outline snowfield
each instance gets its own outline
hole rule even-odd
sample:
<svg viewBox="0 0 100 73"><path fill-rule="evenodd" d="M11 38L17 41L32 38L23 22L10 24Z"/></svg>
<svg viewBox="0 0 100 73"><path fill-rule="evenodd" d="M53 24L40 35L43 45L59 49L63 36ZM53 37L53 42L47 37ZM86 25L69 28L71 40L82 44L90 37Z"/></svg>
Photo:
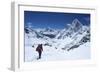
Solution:
<svg viewBox="0 0 100 73"><path fill-rule="evenodd" d="M43 29L34 29L30 27L25 27L25 52L24 50L25 54L25 62L43 61L47 61L64 60L71 60L86 59L90 59L91 57L90 39L90 30L89 26L86 26L82 25L82 24L79 20L75 19L76 20L73 20L72 24L68 25L69 28L66 29L66 28L59 30L59 29L57 30L49 28ZM43 44L43 50L41 59L37 60L38 56L38 51L37 53L36 49L38 45L39 44Z"/></svg>
<svg viewBox="0 0 100 73"><path fill-rule="evenodd" d="M47 46L43 46L43 49L42 58L39 60L38 61L47 61L62 60L70 60L85 59L90 59L91 54L90 43L89 42L85 43L85 44L80 46L80 47L73 49L70 51L60 49L56 49L52 47ZM28 62L37 61L37 56L38 58L38 53L36 51L36 47L37 47L36 45L33 49L31 44L24 47L26 48L25 51L25 62Z"/></svg>

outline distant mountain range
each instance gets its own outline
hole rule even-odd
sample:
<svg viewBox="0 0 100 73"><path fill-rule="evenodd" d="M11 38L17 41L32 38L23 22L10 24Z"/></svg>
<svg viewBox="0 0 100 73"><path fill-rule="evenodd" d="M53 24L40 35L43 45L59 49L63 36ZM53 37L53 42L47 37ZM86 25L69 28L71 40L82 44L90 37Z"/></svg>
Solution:
<svg viewBox="0 0 100 73"><path fill-rule="evenodd" d="M70 50L76 48L83 44L87 42L90 42L90 27L82 24L78 19L74 19L71 24L70 24L66 27L63 29L54 29L50 28L40 29L34 29L30 27L28 27L28 26L24 28L25 34L25 39L30 39L28 38L37 39L41 39L47 42L43 45L45 46L45 44L51 45L51 47L53 47L57 49L59 49L56 47L62 48L60 49L66 50L66 48L68 52Z"/></svg>

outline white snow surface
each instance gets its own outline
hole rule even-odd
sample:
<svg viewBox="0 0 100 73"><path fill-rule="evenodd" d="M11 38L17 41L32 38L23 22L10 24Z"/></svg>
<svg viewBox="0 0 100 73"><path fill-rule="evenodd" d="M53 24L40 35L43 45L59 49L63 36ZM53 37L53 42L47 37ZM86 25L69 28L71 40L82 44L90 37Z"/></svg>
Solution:
<svg viewBox="0 0 100 73"><path fill-rule="evenodd" d="M38 39L27 39L27 41L25 42L27 42L25 46L25 62L29 62L40 61L48 61L63 60L71 60L86 59L90 59L91 51L90 46L90 42L88 42L82 45L77 48L72 49L71 51L64 50L60 49L63 48L61 47L65 45L64 42L61 41L63 40L59 40L59 42L55 44L51 47L49 46L45 46L43 45L43 51L41 59L37 60L38 56L38 54L36 50L36 48L39 43L43 43L44 44L46 41ZM32 46L34 43L34 49ZM62 42L62 46L60 43L60 42ZM58 49L55 48L56 46L57 48ZM67 43L69 43L68 41Z"/></svg>

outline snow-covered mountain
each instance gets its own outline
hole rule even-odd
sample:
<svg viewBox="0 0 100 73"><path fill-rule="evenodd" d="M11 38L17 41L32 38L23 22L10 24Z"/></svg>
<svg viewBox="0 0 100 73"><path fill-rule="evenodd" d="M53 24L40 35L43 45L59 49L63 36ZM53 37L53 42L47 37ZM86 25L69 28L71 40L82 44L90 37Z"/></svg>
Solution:
<svg viewBox="0 0 100 73"><path fill-rule="evenodd" d="M57 39L62 38L70 37L71 38L72 37L80 31L81 32L83 31L81 31L83 27L83 26L79 20L78 19L74 19L72 23L72 24L69 25L67 29L65 28L60 32L59 33L56 38L59 38Z"/></svg>
<svg viewBox="0 0 100 73"><path fill-rule="evenodd" d="M35 29L27 27L25 29L25 34L28 35L33 38L51 38L51 39L56 37L57 33L58 35L58 30L53 29L49 28L43 29ZM26 37L27 37L27 36L26 35Z"/></svg>
<svg viewBox="0 0 100 73"><path fill-rule="evenodd" d="M49 27L42 29L41 28L35 29L29 26L28 26L24 28L25 34L25 62L36 61L37 61L36 58L38 56L36 51L35 51L37 46L39 45L37 44L43 44L43 50L44 48L43 52L42 57L40 61L49 60L55 60L55 59L57 60L62 59L60 60L67 59L89 59L90 57L90 27L82 24L78 19L75 19L71 22L73 23L68 24L65 28L61 29L53 29Z"/></svg>
<svg viewBox="0 0 100 73"><path fill-rule="evenodd" d="M74 48L76 48L85 43L90 41L90 30L89 26L86 26L81 23L78 19L74 19L76 20L73 20L72 25L69 25L71 26L67 29L64 29L60 32L59 33L56 38L60 39L58 38L63 39L65 39L69 37L69 39L70 37L72 41L68 43L64 43L66 44L62 47L62 49L66 49L70 50ZM65 42L65 41L64 40L64 42Z"/></svg>
<svg viewBox="0 0 100 73"><path fill-rule="evenodd" d="M31 37L31 40L34 40L34 43L36 39L42 40L43 41L39 43L45 42L43 43L45 47L46 46L52 47L58 49L58 48L61 49L67 50L65 49L69 50L68 51L74 48L76 48L83 44L87 42L90 42L90 27L88 26L83 25L78 19L74 19L70 25L68 25L67 29L66 27L62 29L58 30L60 29L57 30L57 29L48 28L50 27L43 29L34 29L31 27L25 27L25 39L30 39Z"/></svg>

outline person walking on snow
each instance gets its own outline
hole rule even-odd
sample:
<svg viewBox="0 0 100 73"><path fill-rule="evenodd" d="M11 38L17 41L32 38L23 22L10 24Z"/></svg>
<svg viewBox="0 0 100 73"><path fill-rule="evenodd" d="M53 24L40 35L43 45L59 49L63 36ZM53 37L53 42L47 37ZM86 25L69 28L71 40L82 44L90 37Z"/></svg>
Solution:
<svg viewBox="0 0 100 73"><path fill-rule="evenodd" d="M43 49L42 44L39 44L37 48L36 49L37 53L38 51L39 57L36 59L41 59L41 57Z"/></svg>

